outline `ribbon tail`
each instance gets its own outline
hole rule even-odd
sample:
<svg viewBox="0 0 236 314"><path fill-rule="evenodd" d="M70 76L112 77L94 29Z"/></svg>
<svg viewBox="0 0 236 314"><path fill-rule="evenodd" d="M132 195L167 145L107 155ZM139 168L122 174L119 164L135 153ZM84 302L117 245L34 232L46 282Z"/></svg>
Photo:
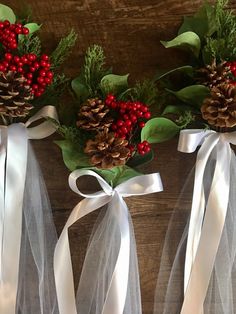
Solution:
<svg viewBox="0 0 236 314"><path fill-rule="evenodd" d="M205 210L205 200L203 184L203 178L206 165L210 155L219 140L218 134L213 134L205 139L204 143L200 149L197 156L195 175L194 182L194 187L192 205L190 218L188 235L186 253L185 261L184 282L184 293L186 291L190 276L192 267L196 254L199 243L204 216Z"/></svg>
<svg viewBox="0 0 236 314"><path fill-rule="evenodd" d="M2 282L3 272L2 263L3 263L2 259L3 253L3 239L4 225L5 205L5 171L6 157L7 137L7 128L5 127L0 127L0 174L1 172L0 179L0 287Z"/></svg>
<svg viewBox="0 0 236 314"><path fill-rule="evenodd" d="M214 266L216 257L222 234L228 207L230 180L230 164L232 153L229 144L220 141L217 145L217 156L215 170L212 183L207 205L198 248L192 269L184 300L183 306L180 314L190 314L193 308L196 314L203 314L203 307L209 285L210 280Z"/></svg>
<svg viewBox="0 0 236 314"><path fill-rule="evenodd" d="M97 199L84 199L75 207L70 215L57 243L54 254L54 272L55 280L59 311L60 314L77 314L74 285L72 264L71 257L68 233L70 225L71 226L77 221L86 215L99 208L103 206L109 202L110 198L109 196L104 196Z"/></svg>
<svg viewBox="0 0 236 314"><path fill-rule="evenodd" d="M115 267L108 290L106 299L103 307L102 314L123 314L124 311L127 293L129 276L130 256L130 230L128 218L128 209L126 204L122 198L117 192L109 206L113 207L114 205L116 215L115 215L114 219L116 219L119 225L121 241L120 239L120 248Z"/></svg>
<svg viewBox="0 0 236 314"><path fill-rule="evenodd" d="M22 220L23 200L26 174L28 147L28 140L26 128L22 125L18 124L12 124L8 129L7 153L6 168L5 197L5 210L4 215L3 238L2 263L2 279L0 289L0 313L9 314L15 313L16 302L18 282L19 266L21 240L22 224Z"/></svg>

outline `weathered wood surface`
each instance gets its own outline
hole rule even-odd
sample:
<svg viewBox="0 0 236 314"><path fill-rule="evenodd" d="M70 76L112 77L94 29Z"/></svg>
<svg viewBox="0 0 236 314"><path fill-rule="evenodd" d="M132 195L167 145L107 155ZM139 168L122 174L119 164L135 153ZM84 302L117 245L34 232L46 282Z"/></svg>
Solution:
<svg viewBox="0 0 236 314"><path fill-rule="evenodd" d="M81 64L84 52L90 44L97 43L103 46L107 55L107 60L118 73L131 73L132 78L139 79L154 75L158 69L167 68L173 64L180 63L180 54L172 51L166 51L160 44L160 39L169 39L174 36L181 21L183 15L191 14L196 11L202 1L196 0L100 0L28 0L27 3L31 5L33 10L36 21L43 22L42 36L48 46L48 50L54 47L57 40L73 27L79 34L77 46L65 68L67 73L72 76L77 75ZM195 155L183 154L176 151L177 145L177 138L167 143L156 145L156 160L144 169L150 173L156 171L161 173L165 190L164 192L143 197L134 197L127 200L132 215L136 236L141 278L143 314L152 314L154 291L164 239L169 219L187 175L194 164ZM34 142L35 150L43 172L51 201L56 225L59 234L73 206L79 201L79 197L69 190L67 183L68 173L63 163L59 149L50 139L40 141ZM73 263L77 271L74 277L78 280L89 235L97 214L96 213L85 218L79 223L73 226L70 231L71 247L73 254ZM19 8L22 2L15 0L4 2L14 8ZM185 199L186 204L190 204L191 198L191 186ZM236 0L232 1L232 7L236 9Z"/></svg>

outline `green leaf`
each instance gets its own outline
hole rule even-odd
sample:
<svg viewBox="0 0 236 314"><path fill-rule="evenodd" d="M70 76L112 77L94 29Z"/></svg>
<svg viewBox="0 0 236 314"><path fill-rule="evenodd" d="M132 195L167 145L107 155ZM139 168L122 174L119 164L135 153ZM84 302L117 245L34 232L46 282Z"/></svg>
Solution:
<svg viewBox="0 0 236 314"><path fill-rule="evenodd" d="M144 155L141 155L137 154L130 159L127 164L129 166L134 168L147 163L152 161L154 157L154 153L152 149L150 152Z"/></svg>
<svg viewBox="0 0 236 314"><path fill-rule="evenodd" d="M170 41L161 41L165 48L184 48L192 51L195 56L198 57L199 55L200 50L201 46L201 41L199 37L196 33L189 31L188 31L177 36L177 37Z"/></svg>
<svg viewBox="0 0 236 314"><path fill-rule="evenodd" d="M192 77L193 75L194 70L192 66L187 66L189 65L185 66L184 66L176 68L164 73L164 74L158 76L155 80L159 80L167 76L176 72L182 72Z"/></svg>
<svg viewBox="0 0 236 314"><path fill-rule="evenodd" d="M112 74L108 74L103 77L100 84L102 92L105 94L113 93L114 94L119 94L127 90L128 86L128 78L129 74L121 76L119 75Z"/></svg>
<svg viewBox="0 0 236 314"><path fill-rule="evenodd" d="M215 8L211 5L207 3L206 2L194 16L186 17L184 17L184 21L181 27L180 28L178 33L181 34L185 32L190 31L194 32L202 39L206 36L211 36L217 29L215 10Z"/></svg>
<svg viewBox="0 0 236 314"><path fill-rule="evenodd" d="M8 20L11 24L15 23L16 19L16 17L13 11L10 7L6 6L7 5L0 4L0 19L1 21Z"/></svg>
<svg viewBox="0 0 236 314"><path fill-rule="evenodd" d="M154 118L148 121L145 125L141 132L141 139L142 141L146 140L150 143L160 143L168 140L175 136L180 130L180 127L172 121L166 118L160 117L156 118Z"/></svg>
<svg viewBox="0 0 236 314"><path fill-rule="evenodd" d="M210 90L206 86L200 85L193 85L186 87L176 92L168 89L166 90L173 94L179 99L184 102L189 104L195 107L200 108L202 104L204 99L210 95Z"/></svg>
<svg viewBox="0 0 236 314"><path fill-rule="evenodd" d="M37 31L41 28L41 25L39 25L36 23L30 23L26 24L23 26L29 29L29 33L31 34Z"/></svg>
<svg viewBox="0 0 236 314"><path fill-rule="evenodd" d="M162 115L171 114L181 114L182 112L182 110L180 106L170 105L166 106L166 107L162 113Z"/></svg>
<svg viewBox="0 0 236 314"><path fill-rule="evenodd" d="M85 85L81 76L78 77L72 80L71 85L72 89L74 92L76 96L80 101L84 101L85 99L89 97L89 92L87 86Z"/></svg>
<svg viewBox="0 0 236 314"><path fill-rule="evenodd" d="M174 114L181 115L186 112L189 111L194 112L194 111L193 107L186 105L182 104L180 105L167 105L162 113L162 115L170 114Z"/></svg>
<svg viewBox="0 0 236 314"><path fill-rule="evenodd" d="M90 166L89 157L82 152L80 152L77 146L69 141L65 140L61 140L59 141L55 141L56 144L61 148L64 162L68 169L72 171L78 168Z"/></svg>
<svg viewBox="0 0 236 314"><path fill-rule="evenodd" d="M114 167L110 169L104 169L92 168L92 170L93 170L99 174L113 187L114 187L126 181L131 178L141 175L141 173L140 173L135 170L131 168L126 165L122 166L116 167Z"/></svg>
<svg viewBox="0 0 236 314"><path fill-rule="evenodd" d="M27 27L29 29L29 33L30 35L38 31L41 27L41 25L39 25L36 23L27 23L29 24L25 24L24 27ZM18 38L19 38L19 41L23 41L26 35L24 35L20 34Z"/></svg>

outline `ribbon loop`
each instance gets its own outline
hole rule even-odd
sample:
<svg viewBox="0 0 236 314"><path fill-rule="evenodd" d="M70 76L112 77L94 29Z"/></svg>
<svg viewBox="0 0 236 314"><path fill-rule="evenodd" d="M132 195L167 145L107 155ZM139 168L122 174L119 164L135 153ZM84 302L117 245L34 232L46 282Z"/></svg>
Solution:
<svg viewBox="0 0 236 314"><path fill-rule="evenodd" d="M128 218L128 208L122 197L134 195L142 195L162 191L163 188L159 174L152 174L135 177L119 185L113 190L104 179L94 172L90 170L76 170L69 175L69 185L74 192L85 197L73 210L64 227L55 249L54 258L54 270L59 310L59 314L77 314L71 258L68 235L68 230L70 226L81 218L95 210L109 203L109 207L115 207L115 217L119 226L120 234L120 245L116 263L103 306L101 314L123 314L128 286L130 243L130 234ZM102 191L91 194L83 194L78 188L76 184L76 180L84 175L95 177L98 181L102 188Z"/></svg>

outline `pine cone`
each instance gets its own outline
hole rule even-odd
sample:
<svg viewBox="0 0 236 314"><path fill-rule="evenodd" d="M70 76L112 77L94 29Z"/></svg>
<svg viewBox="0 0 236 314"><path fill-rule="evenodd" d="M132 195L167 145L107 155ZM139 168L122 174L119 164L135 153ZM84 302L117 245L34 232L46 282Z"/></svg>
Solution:
<svg viewBox="0 0 236 314"><path fill-rule="evenodd" d="M211 92L211 96L205 99L201 108L202 115L205 120L211 125L222 128L231 128L236 126L236 87L228 84L222 84L212 88Z"/></svg>
<svg viewBox="0 0 236 314"><path fill-rule="evenodd" d="M198 74L199 72L200 76L198 79L199 83L206 86L211 88L220 84L227 84L230 82L230 78L231 72L230 67L227 66L227 62L223 60L220 64L216 64L216 60L214 59L211 65L207 65L207 66L198 70Z"/></svg>
<svg viewBox="0 0 236 314"><path fill-rule="evenodd" d="M94 140L88 140L85 147L84 152L88 154L91 158L90 160L93 165L99 168L108 169L116 166L120 166L125 164L130 154L130 149L126 146L128 146L128 141L117 137L115 137L114 133L109 133L107 129L106 130L97 134Z"/></svg>
<svg viewBox="0 0 236 314"><path fill-rule="evenodd" d="M77 122L77 127L80 128L87 130L94 130L101 131L105 129L110 127L113 121L112 117L107 116L110 110L109 109L102 100L101 100L97 98L92 98L94 99L88 99L82 106L80 110L78 115L79 119Z"/></svg>
<svg viewBox="0 0 236 314"><path fill-rule="evenodd" d="M11 118L18 117L25 117L33 107L29 102L33 98L30 87L23 84L26 80L23 76L14 72L10 71L6 73L0 72L0 114L6 116L13 117Z"/></svg>

